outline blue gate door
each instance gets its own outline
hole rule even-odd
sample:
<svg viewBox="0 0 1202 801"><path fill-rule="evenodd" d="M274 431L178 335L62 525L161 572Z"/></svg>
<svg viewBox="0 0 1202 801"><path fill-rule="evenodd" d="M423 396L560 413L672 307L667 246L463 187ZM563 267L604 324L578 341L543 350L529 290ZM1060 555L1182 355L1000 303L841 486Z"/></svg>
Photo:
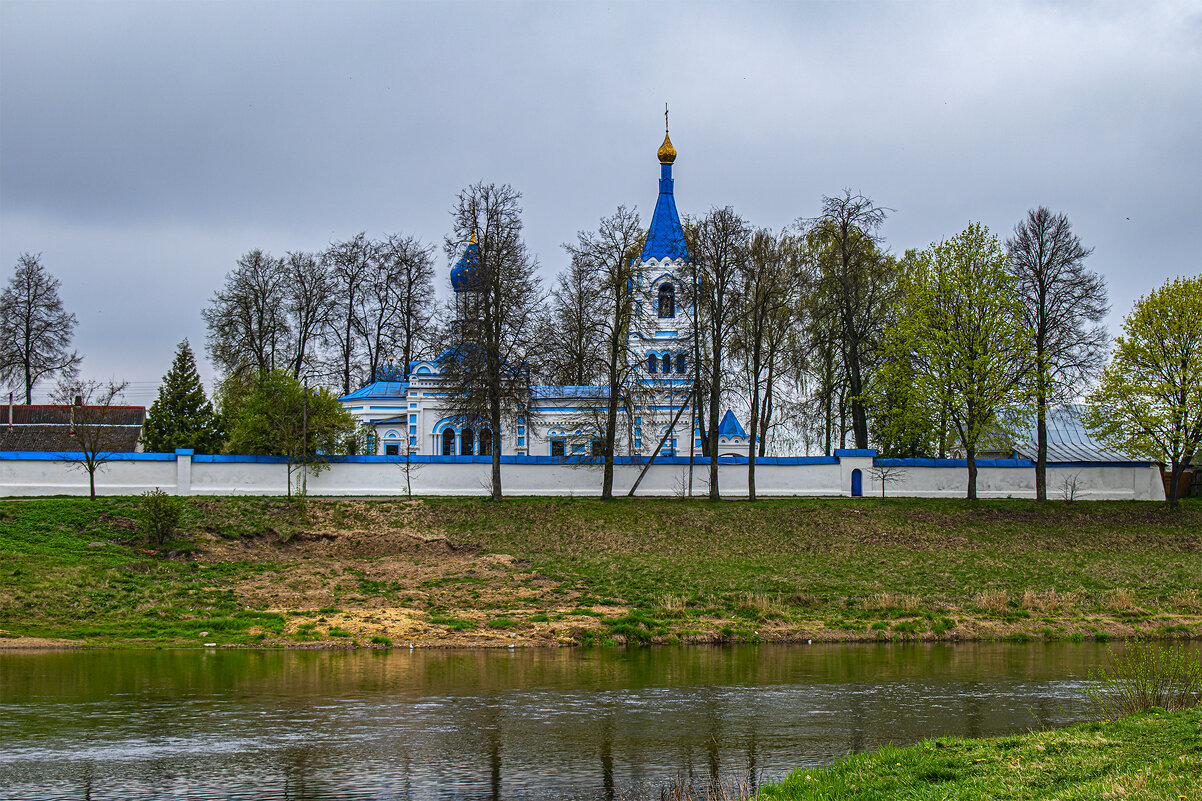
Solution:
<svg viewBox="0 0 1202 801"><path fill-rule="evenodd" d="M856 469L852 472L851 495L854 497L858 497L862 496L862 473L860 469Z"/></svg>

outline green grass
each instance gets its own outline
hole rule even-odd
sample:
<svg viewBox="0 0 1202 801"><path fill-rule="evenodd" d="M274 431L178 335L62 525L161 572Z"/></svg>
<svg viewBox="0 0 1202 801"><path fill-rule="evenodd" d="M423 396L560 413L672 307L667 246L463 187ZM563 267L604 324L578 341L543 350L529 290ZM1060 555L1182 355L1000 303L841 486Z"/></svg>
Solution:
<svg viewBox="0 0 1202 801"><path fill-rule="evenodd" d="M1136 631L1155 636L1202 636L1202 500L1188 498L1176 514L1146 502L1035 503L1023 500L883 499L772 499L755 503L670 499L599 500L431 498L418 502L309 499L303 510L281 499L185 498L176 540L152 552L140 539L138 498L0 500L0 636L43 636L99 643L194 643L202 630L221 644L316 639L314 630L285 636L285 618L264 611L291 607L260 592L253 605L239 589L256 580L270 587L319 585L326 597L306 605L321 615L401 605L426 611L438 634L477 629L476 620L528 621L536 612L580 642L644 642L789 638L1033 637L1075 639L1126 636ZM388 553L308 550L320 535L393 527L444 536L450 553L476 559L443 570L439 555L421 550L397 555L415 574L406 578L379 568ZM233 544L225 561L206 560L200 533ZM298 578L283 557L303 560L312 573ZM486 564L491 553L513 558Z"/></svg>
<svg viewBox="0 0 1202 801"><path fill-rule="evenodd" d="M756 798L762 801L833 801L837 799L887 800L964 799L1057 799L1064 801L1107 799L1197 799L1202 775L1202 706L1170 714L1154 709L1121 720L1086 723L1064 729L991 739L932 738L909 748L884 747L878 751L843 757L827 768L798 769L780 783L762 788Z"/></svg>
<svg viewBox="0 0 1202 801"><path fill-rule="evenodd" d="M476 624L471 621L454 617L432 616L429 621L435 625L445 626L452 631L464 631L476 628Z"/></svg>

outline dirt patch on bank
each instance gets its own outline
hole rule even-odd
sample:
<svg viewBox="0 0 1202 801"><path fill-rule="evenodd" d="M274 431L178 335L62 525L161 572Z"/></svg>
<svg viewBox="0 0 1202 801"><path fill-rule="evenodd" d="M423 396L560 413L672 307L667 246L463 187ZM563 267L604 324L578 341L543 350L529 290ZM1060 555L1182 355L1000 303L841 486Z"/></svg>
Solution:
<svg viewBox="0 0 1202 801"><path fill-rule="evenodd" d="M72 640L38 637L22 636L16 637L0 636L0 650L43 649L52 649L75 648L81 647L80 643Z"/></svg>

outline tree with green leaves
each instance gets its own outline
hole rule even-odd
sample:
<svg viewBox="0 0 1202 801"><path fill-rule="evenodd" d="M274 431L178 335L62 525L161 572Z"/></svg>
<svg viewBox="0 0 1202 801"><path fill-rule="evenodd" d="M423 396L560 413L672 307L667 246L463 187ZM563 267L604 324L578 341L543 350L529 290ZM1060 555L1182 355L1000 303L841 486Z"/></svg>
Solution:
<svg viewBox="0 0 1202 801"><path fill-rule="evenodd" d="M845 190L841 196L824 197L822 215L803 222L808 253L813 265L815 291L810 299L815 331L826 341L828 365L835 358L841 365L843 374L838 382L824 382L825 404L829 410L836 389L841 389L839 416L848 415L855 448L867 448L869 443L867 396L870 392L872 376L879 362L882 336L897 286L896 262L884 251L880 231L889 210L878 206L868 197Z"/></svg>
<svg viewBox="0 0 1202 801"><path fill-rule="evenodd" d="M179 344L171 367L164 377L156 399L148 410L148 418L143 427L143 447L150 452L171 452L179 448L190 448L199 453L219 453L224 438L218 418L206 394L197 369L194 355L187 338Z"/></svg>
<svg viewBox="0 0 1202 801"><path fill-rule="evenodd" d="M1190 467L1202 439L1202 275L1177 278L1137 301L1123 323L1123 335L1116 339L1113 357L1103 372L1099 386L1086 398L1085 424L1108 445L1120 451L1171 465L1170 478L1166 499L1171 509L1177 506L1178 484L1182 472Z"/></svg>
<svg viewBox="0 0 1202 801"><path fill-rule="evenodd" d="M779 375L783 372L787 334L797 321L801 284L797 242L786 234L778 235L767 229L759 229L752 234L747 257L738 264L736 301L738 308L735 335L732 342L733 355L741 367L748 394L749 421L748 464L748 498L756 501L755 469L757 456L764 455L773 411L773 399Z"/></svg>
<svg viewBox="0 0 1202 801"><path fill-rule="evenodd" d="M1007 257L998 238L980 223L971 223L963 232L920 253L905 265L901 278L896 313L886 336L888 359L882 378L881 391L896 390L900 382L908 384L907 398L932 412L943 410L968 458L968 499L977 498L977 449L991 437L999 435L1023 412L1024 400L1020 387L1031 349L1031 336L1022 319L1022 307L1014 278L1007 272Z"/></svg>
<svg viewBox="0 0 1202 801"><path fill-rule="evenodd" d="M304 386L286 370L277 369L261 374L238 391L226 394L223 413L228 425L227 453L284 456L287 461L287 492L291 498L294 473L301 472L303 482L308 473L317 474L327 467L329 457L346 454L359 429L356 420L327 388L312 388Z"/></svg>

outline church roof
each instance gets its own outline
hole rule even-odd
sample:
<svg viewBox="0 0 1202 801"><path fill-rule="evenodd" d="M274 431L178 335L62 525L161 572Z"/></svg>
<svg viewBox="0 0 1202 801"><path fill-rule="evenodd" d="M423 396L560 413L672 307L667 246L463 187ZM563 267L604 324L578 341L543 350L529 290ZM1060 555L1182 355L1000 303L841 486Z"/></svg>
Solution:
<svg viewBox="0 0 1202 801"><path fill-rule="evenodd" d="M375 399L388 399L407 398L408 383L401 381L374 381L338 399L341 401Z"/></svg>
<svg viewBox="0 0 1202 801"><path fill-rule="evenodd" d="M746 438L746 433L734 414L732 410L727 410L719 425L718 432L719 436L724 437L732 437Z"/></svg>
<svg viewBox="0 0 1202 801"><path fill-rule="evenodd" d="M453 289L459 291L470 289L473 282L477 280L480 255L478 245L474 233L462 256L455 265L451 272L450 278Z"/></svg>
<svg viewBox="0 0 1202 801"><path fill-rule="evenodd" d="M1133 461L1131 457L1108 448L1089 434L1085 429L1081 421L1083 406L1079 404L1068 404L1048 410L1046 419L1047 437L1047 458L1049 462L1060 462L1083 461L1089 462L1112 461L1124 462ZM1017 440L1015 450L1022 455L1032 459L1037 459L1037 439L1036 422L1033 417L1029 422L1027 430L1021 432Z"/></svg>
<svg viewBox="0 0 1202 801"><path fill-rule="evenodd" d="M676 157L676 151L665 133L665 141L657 153L661 163L660 191L642 254L642 261L670 259L685 261L689 258L683 230L675 203L673 191L672 164Z"/></svg>

